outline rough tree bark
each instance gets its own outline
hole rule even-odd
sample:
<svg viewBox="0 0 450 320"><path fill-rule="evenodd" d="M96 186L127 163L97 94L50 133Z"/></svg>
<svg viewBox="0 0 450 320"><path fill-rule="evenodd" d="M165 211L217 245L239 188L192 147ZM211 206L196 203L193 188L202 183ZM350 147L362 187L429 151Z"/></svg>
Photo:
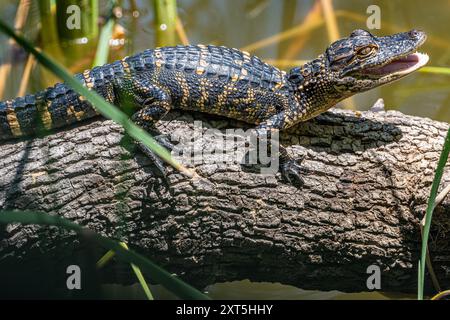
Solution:
<svg viewBox="0 0 450 320"><path fill-rule="evenodd" d="M100 119L43 137L29 140L3 142L0 146L0 209L31 209L61 215L105 235L126 241L130 246L199 288L212 283L244 279L291 284L305 289L366 291L367 267L374 264L381 268L381 286L384 291L416 292L420 236L419 221L423 215L435 168L441 150L448 124L402 114L398 112L356 112L333 110L282 134L282 140L294 155L305 155L305 185L300 189L284 183L279 176L264 176L235 164L196 164L195 169L204 179L195 180L169 169L168 185L156 175L152 165L141 153L128 147L121 128L110 121ZM16 225L0 227L0 282L11 284L23 265L26 271L42 269L65 276L65 266L79 262L77 236L51 228ZM430 247L435 272L443 287L450 287L449 202L445 199L436 210ZM210 127L225 129L237 126L238 122L196 114L173 114L159 124L161 132L177 136L193 136L193 119L203 120L203 129ZM133 275L127 271L125 276L117 277L117 272L106 272L105 282L133 282ZM214 140L205 139L200 145L204 150L214 144ZM442 186L450 182L450 174L446 169ZM47 257L43 267L40 261Z"/></svg>

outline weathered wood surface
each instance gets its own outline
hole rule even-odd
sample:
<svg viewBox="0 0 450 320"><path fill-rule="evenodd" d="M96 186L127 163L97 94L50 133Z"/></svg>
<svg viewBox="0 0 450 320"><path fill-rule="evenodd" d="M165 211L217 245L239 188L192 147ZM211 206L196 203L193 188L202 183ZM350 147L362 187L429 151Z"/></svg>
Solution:
<svg viewBox="0 0 450 320"><path fill-rule="evenodd" d="M424 212L433 176L448 124L392 112L355 112L334 110L285 132L282 137L292 153L305 155L305 185L299 189L284 183L279 176L266 177L242 168L239 164L195 164L195 170L205 179L193 180L169 169L169 186L155 175L151 164L140 152L120 146L125 144L121 128L110 121L98 120L44 137L30 140L4 142L0 143L0 209L32 209L61 215L105 235L121 239L138 251L199 288L217 282L245 279L286 283L307 289L355 291L366 291L367 266L375 264L381 268L381 284L384 291L412 292L416 290L420 235L418 224ZM0 267L3 281L14 278L21 266L42 268L40 261L46 257L44 267L47 272L65 276L65 266L80 261L78 238L72 234L34 226L9 225L0 229ZM436 273L443 287L450 287L449 204L447 198L437 209L430 247ZM189 137L193 135L193 119L203 120L203 127L233 128L237 122L185 114L179 119L173 114L158 126L161 131L173 135ZM123 282L134 281L134 276L127 269L122 277L116 277L111 266L103 281ZM450 183L450 175L446 169L442 185ZM206 148L215 141L203 141L199 147Z"/></svg>

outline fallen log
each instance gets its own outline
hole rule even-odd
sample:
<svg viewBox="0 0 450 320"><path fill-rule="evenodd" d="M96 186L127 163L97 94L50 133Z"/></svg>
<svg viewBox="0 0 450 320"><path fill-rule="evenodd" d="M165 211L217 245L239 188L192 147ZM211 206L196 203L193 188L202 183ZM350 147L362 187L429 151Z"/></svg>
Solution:
<svg viewBox="0 0 450 320"><path fill-rule="evenodd" d="M417 270L421 242L419 223L424 213L434 173L447 129L448 124L394 112L353 112L335 109L283 133L280 137L293 155L304 155L304 185L298 189L281 180L280 175L264 176L235 163L197 163L193 166L202 179L191 179L170 168L167 181L158 176L151 162L137 150L130 148L121 128L108 120L97 120L38 138L0 143L0 209L36 210L63 216L104 235L127 242L129 246L198 288L214 283L242 279L285 283L306 289L356 291L367 291L368 266L377 265L381 272L381 287L383 291L416 292ZM13 286L22 272L45 272L65 277L65 266L80 262L79 240L76 235L53 228L12 224L0 227L0 282ZM430 249L435 273L443 288L450 287L449 200L445 199L437 208L431 234ZM159 124L160 131L175 138L193 136L195 119L202 121L203 130L210 127L224 129L242 125L234 121L199 114L173 113ZM128 271L118 278L114 263L105 273L102 282L128 283L134 281L132 273ZM204 138L199 146L203 151L215 143ZM441 188L450 182L449 172L446 168ZM94 260L102 255L97 251Z"/></svg>

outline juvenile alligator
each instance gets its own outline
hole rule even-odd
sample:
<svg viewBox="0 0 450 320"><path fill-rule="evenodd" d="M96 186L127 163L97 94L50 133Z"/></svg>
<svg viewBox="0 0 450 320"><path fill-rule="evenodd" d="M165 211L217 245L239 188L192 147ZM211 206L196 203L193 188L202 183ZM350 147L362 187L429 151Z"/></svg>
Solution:
<svg viewBox="0 0 450 320"><path fill-rule="evenodd" d="M414 30L385 37L377 37L364 30L355 30L349 37L336 41L327 48L324 54L300 67L293 68L287 73L265 63L256 57L236 49L209 45L167 47L148 50L133 56L74 75L82 84L98 93L108 101L122 108L131 107L134 111L131 119L148 130L154 130L154 124L172 109L191 110L220 115L254 124L260 133L269 129L282 130L312 118L325 111L343 99L404 77L427 63L428 55L415 52L426 41L426 33ZM63 83L34 94L0 103L0 140L26 136L45 130L58 128L99 115L92 105L67 85ZM283 147L280 153L283 157L280 166L283 176L290 182L301 182L299 163L288 157ZM160 139L165 146L170 146L170 142ZM153 154L141 145L147 155Z"/></svg>

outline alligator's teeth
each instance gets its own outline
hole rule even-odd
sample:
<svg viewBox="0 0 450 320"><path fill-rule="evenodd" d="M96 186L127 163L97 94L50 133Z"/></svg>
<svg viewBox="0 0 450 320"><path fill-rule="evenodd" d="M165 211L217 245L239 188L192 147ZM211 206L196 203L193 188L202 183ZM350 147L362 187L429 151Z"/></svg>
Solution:
<svg viewBox="0 0 450 320"><path fill-rule="evenodd" d="M424 53L417 52L413 53L418 57L418 61L416 65L413 67L415 67L414 71L415 70L422 67L428 63L429 59L429 58L428 54Z"/></svg>
<svg viewBox="0 0 450 320"><path fill-rule="evenodd" d="M417 60L414 64L406 68L400 68L393 74L400 75L405 75L413 72L419 69L428 63L429 59L429 55L418 52L413 53L408 56L407 55L407 59L414 55L415 60ZM396 62L394 61L391 65L391 66L395 66Z"/></svg>
<svg viewBox="0 0 450 320"><path fill-rule="evenodd" d="M364 73L370 75L382 77L386 76L387 77L397 76L399 77L404 76L426 65L429 60L429 56L426 54L416 52L396 59L380 67L376 67L365 70Z"/></svg>

